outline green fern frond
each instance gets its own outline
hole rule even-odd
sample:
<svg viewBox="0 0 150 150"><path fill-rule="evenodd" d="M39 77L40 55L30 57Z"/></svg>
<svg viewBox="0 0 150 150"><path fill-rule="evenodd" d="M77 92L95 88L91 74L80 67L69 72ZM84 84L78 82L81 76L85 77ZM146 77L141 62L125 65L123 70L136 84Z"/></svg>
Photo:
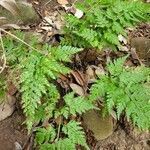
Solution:
<svg viewBox="0 0 150 150"><path fill-rule="evenodd" d="M80 96L75 98L74 95L74 93L70 93L68 94L64 97L64 98L66 105L66 107L70 108L69 109L69 113L73 115L76 115L77 113L81 115L83 113L91 109L93 109L96 107L87 100L83 97Z"/></svg>
<svg viewBox="0 0 150 150"><path fill-rule="evenodd" d="M113 64L111 61L111 63L107 65L107 67L111 75L116 76L122 73L124 68L123 69L123 65L125 61L128 56L120 58L116 60L114 60Z"/></svg>
<svg viewBox="0 0 150 150"><path fill-rule="evenodd" d="M36 144L42 145L43 143L52 142L53 142L56 136L56 134L55 129L51 126L46 127L48 128L37 128L36 131L36 137L35 138L38 143Z"/></svg>
<svg viewBox="0 0 150 150"><path fill-rule="evenodd" d="M56 60L66 62L70 62L71 61L71 57L76 53L81 51L83 50L75 47L67 46L59 46L56 48L52 48L51 52L53 56L53 58L54 56Z"/></svg>
<svg viewBox="0 0 150 150"><path fill-rule="evenodd" d="M63 139L60 139L54 142L55 136L56 138L56 133L54 129L51 127L45 128L41 128L37 129L36 140L37 140L39 145L40 145L40 150L54 149L57 150L76 150L76 145L80 145L84 147L88 150L89 150L89 148L86 142L85 135L85 134L79 122L74 121L70 121L70 122L63 126L62 131L67 137Z"/></svg>
<svg viewBox="0 0 150 150"><path fill-rule="evenodd" d="M124 30L128 27L135 25L140 22L146 22L150 20L149 11L147 4L137 1L133 1L107 0L109 1L103 0L94 0L96 1L85 0L83 3L79 2L76 7L80 9L85 13L83 17L79 19L74 16L69 14L66 18L66 25L64 31L65 35L64 39L65 43L69 43L69 45L74 45L80 47L92 48L90 47L99 48L103 48L108 45L113 46L119 47L119 44L118 35L122 35L126 36L126 31Z"/></svg>
<svg viewBox="0 0 150 150"><path fill-rule="evenodd" d="M63 127L62 131L66 134L67 134L72 143L84 146L86 149L89 149L86 143L85 137L85 133L83 131L82 127L81 127L79 122L74 121L70 121L68 124Z"/></svg>
<svg viewBox="0 0 150 150"><path fill-rule="evenodd" d="M22 100L23 108L24 112L27 117L27 126L29 130L31 129L33 124L34 124L36 119L40 120L40 116L38 119L37 118L35 113L41 114L40 113L44 114L45 113L44 108L48 111L49 110L51 115L48 115L52 117L52 112L59 97L55 97L55 101L52 102L52 101L48 103L48 100L45 100L43 104L40 103L42 103L41 99L45 96L50 97L49 95L54 93L49 92L55 88L51 88L52 84L50 84L52 80L57 78L59 74L65 74L67 73L71 70L62 63L66 62L70 62L71 60L72 55L82 50L83 49L80 49L69 46L50 47L47 45L43 45L45 46L41 47L42 51L47 51L47 55L43 55L40 51L30 50L27 46L22 43L18 42L15 41L10 38L7 37L3 39L6 50L8 61L18 72L19 69L20 79L19 84L20 84L22 95ZM30 43L31 45L36 47L36 40L32 40L35 38L33 38ZM24 35L20 33L20 37L24 37ZM10 42L10 44L7 43ZM50 111L51 108L52 111Z"/></svg>
<svg viewBox="0 0 150 150"><path fill-rule="evenodd" d="M149 101L150 93L150 86L149 82L150 74L150 69L143 66L142 66L135 68L130 68L123 66L126 57L122 57L124 58L120 58L115 61L108 64L107 67L109 73L99 78L96 82L91 88L91 93L89 97L90 100L97 100L101 97L104 101L104 103L109 113L112 109L116 108L118 119L122 113L122 112L126 112L127 118L132 120L135 125L142 129L150 129L150 118L147 116L150 116L150 105Z"/></svg>
<svg viewBox="0 0 150 150"><path fill-rule="evenodd" d="M67 138L63 139L60 139L57 143L49 144L44 144L40 146L40 150L76 150L75 144L71 142L71 140Z"/></svg>

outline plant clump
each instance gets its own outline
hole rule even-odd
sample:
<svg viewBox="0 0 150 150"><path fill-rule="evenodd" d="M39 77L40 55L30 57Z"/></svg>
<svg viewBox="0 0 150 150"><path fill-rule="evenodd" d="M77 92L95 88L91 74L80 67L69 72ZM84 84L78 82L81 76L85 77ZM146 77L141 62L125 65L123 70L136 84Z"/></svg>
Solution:
<svg viewBox="0 0 150 150"><path fill-rule="evenodd" d="M82 18L78 18L73 15L70 14L66 16L66 26L64 30L65 34L65 37L63 41L65 43L79 47L90 48L92 47L100 49L107 47L115 48L120 46L119 39L118 41L118 36L121 35L126 36L126 31L124 30L128 27L134 26L139 23L143 21L145 22L149 20L150 19L148 14L149 10L149 5L138 1L132 1L108 0L98 0L94 1L90 0L85 0L84 2L77 4L76 8L78 8L84 12L84 16Z"/></svg>

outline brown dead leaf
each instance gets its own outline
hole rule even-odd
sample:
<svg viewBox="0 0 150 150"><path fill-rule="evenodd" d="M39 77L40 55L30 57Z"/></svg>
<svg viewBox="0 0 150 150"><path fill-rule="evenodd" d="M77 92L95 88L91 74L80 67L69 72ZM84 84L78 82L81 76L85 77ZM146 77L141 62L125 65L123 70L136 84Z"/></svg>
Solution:
<svg viewBox="0 0 150 150"><path fill-rule="evenodd" d="M66 0L57 0L58 3L62 5L64 5L68 4L68 1Z"/></svg>
<svg viewBox="0 0 150 150"><path fill-rule="evenodd" d="M88 79L88 83L92 83L96 80L94 71L92 67L93 66L88 66L86 72L87 77Z"/></svg>
<svg viewBox="0 0 150 150"><path fill-rule="evenodd" d="M1 121L8 117L14 112L15 108L15 106L16 98L8 94L6 97L6 100L1 104L0 105L0 121Z"/></svg>
<svg viewBox="0 0 150 150"><path fill-rule="evenodd" d="M104 69L100 68L98 68L95 70L95 74L98 76L103 75L105 75L105 73Z"/></svg>
<svg viewBox="0 0 150 150"><path fill-rule="evenodd" d="M8 83L8 89L7 93L12 96L17 92L17 90L16 86L12 83Z"/></svg>
<svg viewBox="0 0 150 150"><path fill-rule="evenodd" d="M93 66L95 69L95 74L98 76L105 75L105 71L102 65L100 64L97 66Z"/></svg>
<svg viewBox="0 0 150 150"><path fill-rule="evenodd" d="M72 83L71 82L70 86L73 91L74 92L79 95L81 96L85 96L85 92L83 88L80 86L76 84Z"/></svg>
<svg viewBox="0 0 150 150"><path fill-rule="evenodd" d="M74 71L71 71L71 73L75 79L78 84L82 86L84 86L88 83L86 83L85 75L81 72L77 70L76 71L72 70Z"/></svg>
<svg viewBox="0 0 150 150"><path fill-rule="evenodd" d="M142 65L143 64L138 55L136 52L135 48L131 48L131 54L132 58L139 61L140 65Z"/></svg>
<svg viewBox="0 0 150 150"><path fill-rule="evenodd" d="M57 80L57 81L64 89L68 89L69 88L69 84L70 82L68 78L64 75L61 74Z"/></svg>
<svg viewBox="0 0 150 150"><path fill-rule="evenodd" d="M118 37L119 41L125 44L126 45L127 44L127 40L123 35L119 34Z"/></svg>

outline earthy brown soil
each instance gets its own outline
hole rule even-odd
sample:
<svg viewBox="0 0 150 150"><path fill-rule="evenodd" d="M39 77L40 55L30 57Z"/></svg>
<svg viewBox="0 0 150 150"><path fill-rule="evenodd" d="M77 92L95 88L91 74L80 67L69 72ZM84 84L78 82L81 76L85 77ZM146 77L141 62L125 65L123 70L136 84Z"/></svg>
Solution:
<svg viewBox="0 0 150 150"><path fill-rule="evenodd" d="M137 131L135 131L131 130L131 133L128 133L124 131L124 130L119 127L111 136L104 140L99 141L96 145L95 150L150 150L150 134L145 132L146 133L140 133Z"/></svg>
<svg viewBox="0 0 150 150"><path fill-rule="evenodd" d="M18 150L15 147L15 142L18 142L22 147L27 139L27 132L25 128L22 124L24 120L23 114L18 111L15 111L12 116L0 122L0 150Z"/></svg>

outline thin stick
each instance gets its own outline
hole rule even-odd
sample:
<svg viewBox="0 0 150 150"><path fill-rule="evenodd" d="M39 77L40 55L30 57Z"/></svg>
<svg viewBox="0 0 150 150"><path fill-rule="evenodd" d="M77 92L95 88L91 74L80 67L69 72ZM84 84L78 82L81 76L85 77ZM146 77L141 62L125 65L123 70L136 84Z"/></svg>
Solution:
<svg viewBox="0 0 150 150"><path fill-rule="evenodd" d="M60 129L62 121L62 118L60 118L60 120L58 128L57 137L55 141L58 141L59 139L60 133Z"/></svg>
<svg viewBox="0 0 150 150"><path fill-rule="evenodd" d="M0 67L1 71L0 69L0 74L3 72L6 66L6 58L5 51L2 38L1 33L0 31L0 39L1 45L3 52L2 59L4 62L2 67Z"/></svg>
<svg viewBox="0 0 150 150"><path fill-rule="evenodd" d="M37 52L42 54L47 55L46 53L38 51L38 50L27 43L13 34L9 32L8 32L5 30L1 28L0 29L0 30L11 36L24 44L33 50L37 51Z"/></svg>

